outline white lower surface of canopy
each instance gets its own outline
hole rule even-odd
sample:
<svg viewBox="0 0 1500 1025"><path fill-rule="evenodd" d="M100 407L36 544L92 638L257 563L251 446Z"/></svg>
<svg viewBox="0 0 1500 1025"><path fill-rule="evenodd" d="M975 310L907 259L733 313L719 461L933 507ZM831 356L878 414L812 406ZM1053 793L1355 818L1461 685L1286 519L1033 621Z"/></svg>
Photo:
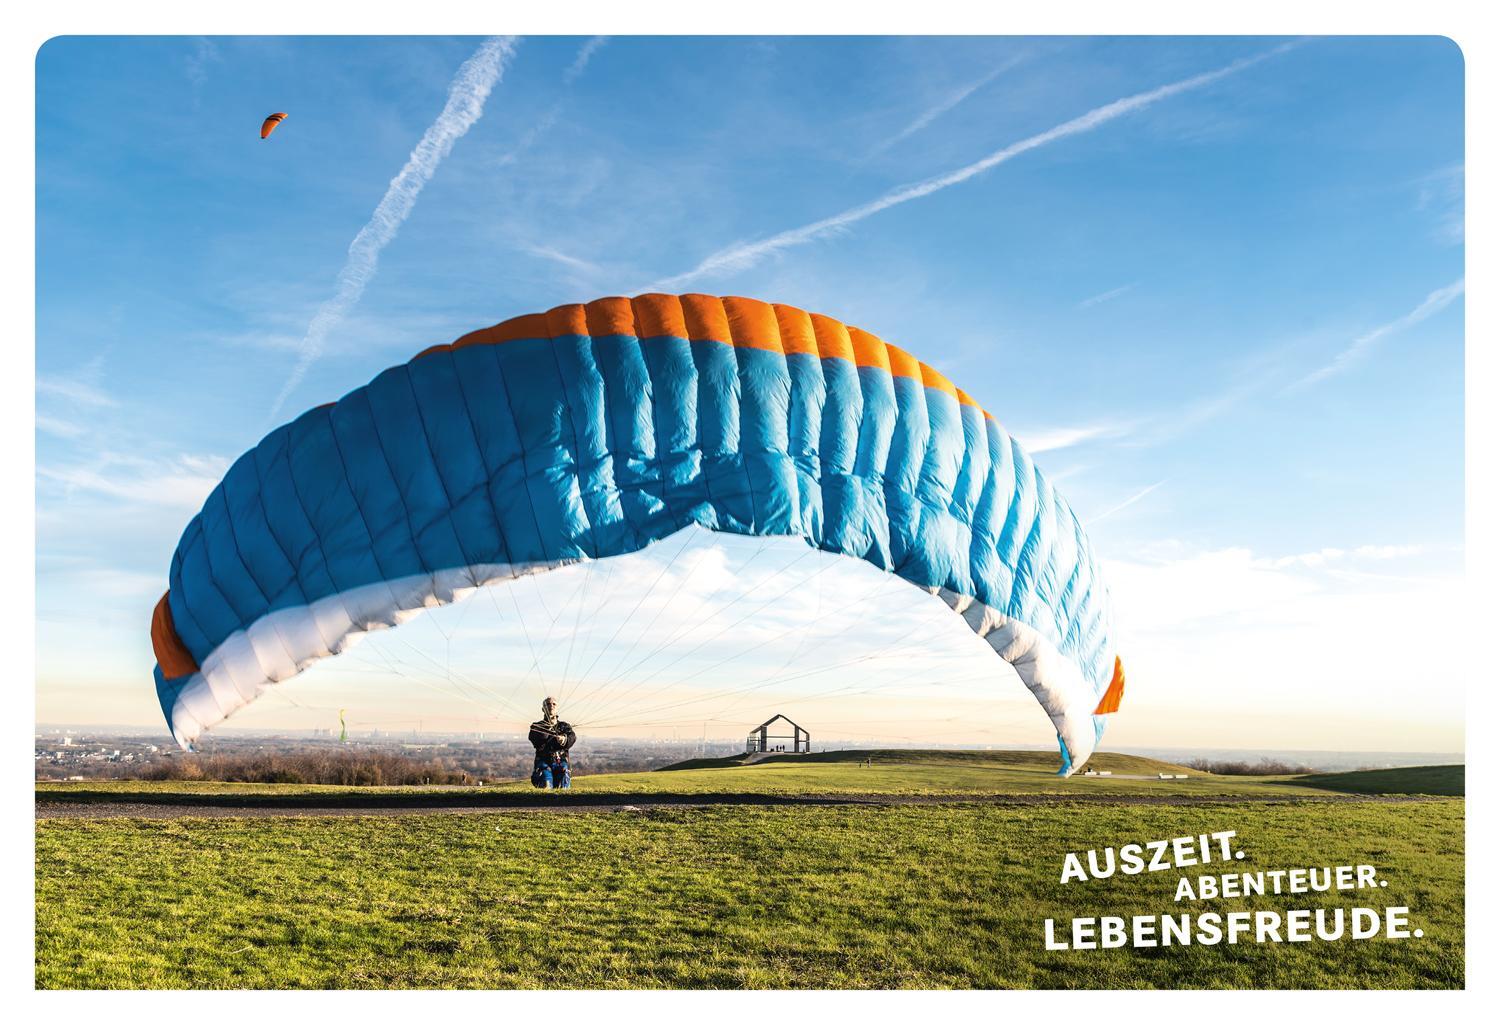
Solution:
<svg viewBox="0 0 1500 1025"><path fill-rule="evenodd" d="M480 588L567 566L583 559L523 564L481 564L361 586L300 606L276 610L220 643L182 687L171 707L170 724L175 741L186 750L204 732L255 700L271 685L290 679L319 660L343 652L369 632L397 626L428 610L460 600ZM945 589L926 589L950 606L1003 659L1010 664L1047 713L1069 754L1068 775L1080 769L1094 751L1096 736L1092 713L1098 698L1075 662L1058 651L1040 632L968 596Z"/></svg>

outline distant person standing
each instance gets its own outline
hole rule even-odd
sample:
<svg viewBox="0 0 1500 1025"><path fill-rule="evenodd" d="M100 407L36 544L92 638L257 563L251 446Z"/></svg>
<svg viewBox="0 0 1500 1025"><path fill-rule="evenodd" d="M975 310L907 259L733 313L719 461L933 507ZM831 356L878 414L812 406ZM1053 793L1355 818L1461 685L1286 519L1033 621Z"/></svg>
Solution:
<svg viewBox="0 0 1500 1025"><path fill-rule="evenodd" d="M531 780L534 787L542 789L568 789L572 783L568 752L576 740L576 734L570 724L557 718L557 700L549 696L542 702L543 718L531 724L529 739L535 749L535 755Z"/></svg>

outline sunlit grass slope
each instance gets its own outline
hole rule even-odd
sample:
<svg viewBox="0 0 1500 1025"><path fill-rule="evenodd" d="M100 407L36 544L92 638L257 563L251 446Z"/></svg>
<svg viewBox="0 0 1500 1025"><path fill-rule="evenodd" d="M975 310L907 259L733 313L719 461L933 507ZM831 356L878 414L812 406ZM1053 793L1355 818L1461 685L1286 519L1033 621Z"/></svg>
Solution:
<svg viewBox="0 0 1500 1025"><path fill-rule="evenodd" d="M1379 793L1380 779L1359 787L1360 774L1312 777L1217 777L1155 760L1130 755L1102 753L1090 760L1090 767L1116 775L1057 778L1055 756L1044 751L914 751L833 752L799 756L776 756L747 766L732 758L688 762L670 771L575 776L573 793L536 793L524 779L478 788L373 788L276 784L99 782L38 784L38 797L57 800L216 799L322 802L330 799L355 804L364 799L387 801L394 796L441 794L446 802L482 804L498 795L509 801L530 793L536 800L565 801L578 797L753 794L789 796L878 794L1003 796L1009 794L1088 795L1092 797L1147 795L1194 797L1249 795L1278 798L1335 792ZM1396 793L1461 793L1461 766L1456 790L1450 778L1443 789L1410 790L1414 769L1380 778L1406 787ZM1185 774L1187 779L1159 780L1158 773Z"/></svg>
<svg viewBox="0 0 1500 1025"><path fill-rule="evenodd" d="M1463 984L1463 804L1452 799L1410 804L1249 804L722 808L566 815L502 812L484 816L44 821L36 827L36 979L40 987L1355 987L1457 987ZM1173 872L1058 885L1064 852L1222 829L1235 829L1247 854L1237 870L1370 862L1390 884L1377 892L1215 901L1215 910L1409 904L1421 940L1218 946L1136 950L1046 951L1043 919L1172 912Z"/></svg>
<svg viewBox="0 0 1500 1025"><path fill-rule="evenodd" d="M1465 765L1440 765L1315 774L1288 778L1287 782L1297 785L1353 794L1399 794L1453 796L1465 796Z"/></svg>

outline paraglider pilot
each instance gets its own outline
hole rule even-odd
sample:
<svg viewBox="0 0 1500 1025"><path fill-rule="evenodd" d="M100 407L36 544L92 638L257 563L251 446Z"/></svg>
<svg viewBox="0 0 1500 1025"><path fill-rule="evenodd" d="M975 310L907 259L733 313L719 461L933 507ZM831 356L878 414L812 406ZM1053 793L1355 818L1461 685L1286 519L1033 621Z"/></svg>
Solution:
<svg viewBox="0 0 1500 1025"><path fill-rule="evenodd" d="M568 752L577 739L572 726L557 717L557 700L549 696L542 702L543 718L531 724L529 739L536 751L531 779L533 786L543 789L568 789L572 783Z"/></svg>

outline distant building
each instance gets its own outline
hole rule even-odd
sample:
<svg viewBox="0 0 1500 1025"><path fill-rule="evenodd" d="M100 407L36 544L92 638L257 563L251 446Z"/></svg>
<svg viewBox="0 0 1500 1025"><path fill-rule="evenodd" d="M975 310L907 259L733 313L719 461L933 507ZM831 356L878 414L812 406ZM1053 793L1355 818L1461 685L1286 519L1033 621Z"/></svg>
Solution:
<svg viewBox="0 0 1500 1025"><path fill-rule="evenodd" d="M748 733L746 751L752 753L778 751L789 753L810 753L810 734L784 715L779 714ZM793 731L789 734L773 734L768 731L776 721L784 721Z"/></svg>

